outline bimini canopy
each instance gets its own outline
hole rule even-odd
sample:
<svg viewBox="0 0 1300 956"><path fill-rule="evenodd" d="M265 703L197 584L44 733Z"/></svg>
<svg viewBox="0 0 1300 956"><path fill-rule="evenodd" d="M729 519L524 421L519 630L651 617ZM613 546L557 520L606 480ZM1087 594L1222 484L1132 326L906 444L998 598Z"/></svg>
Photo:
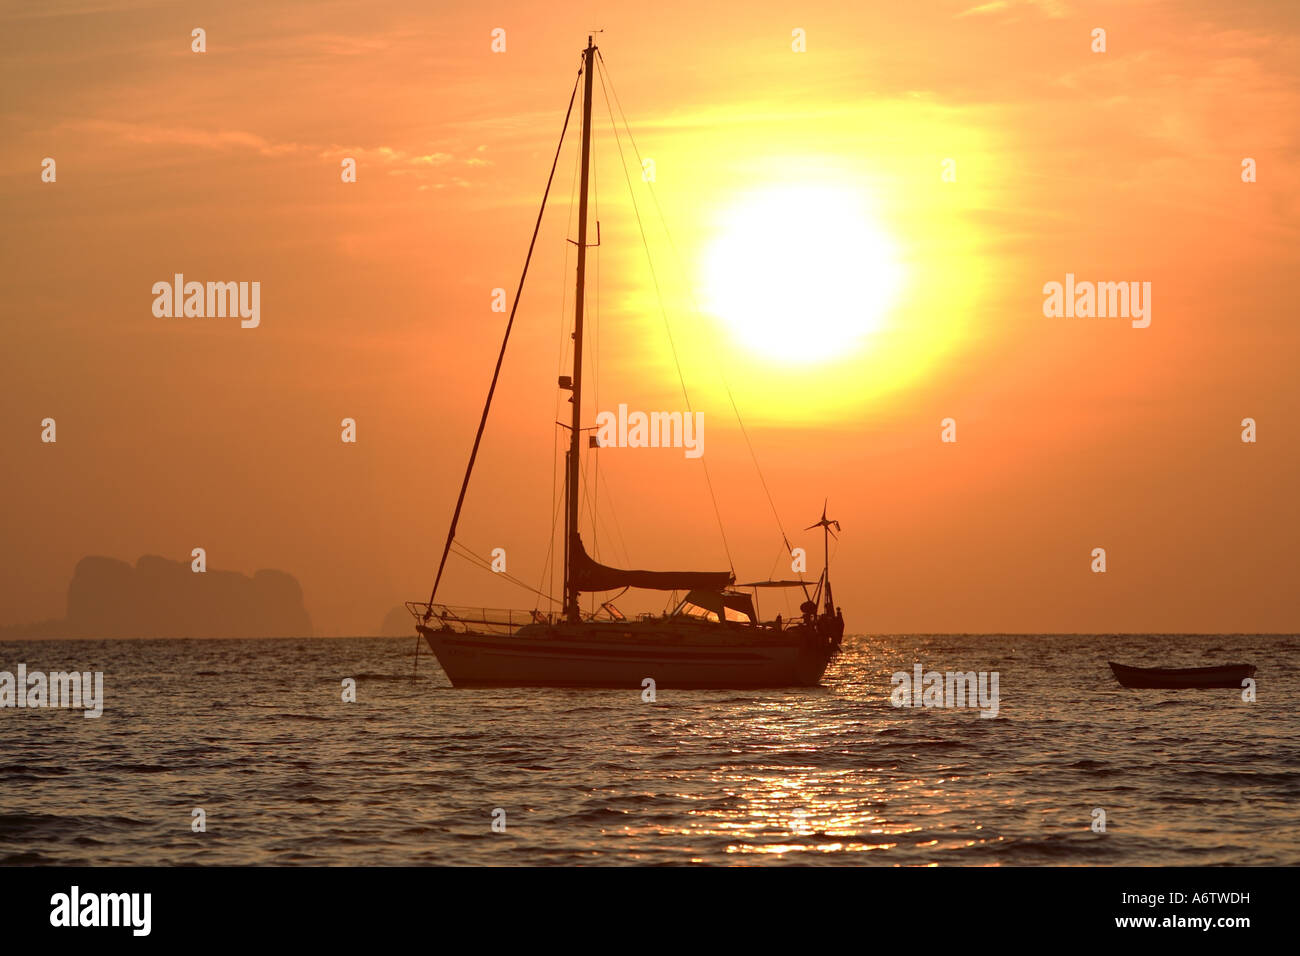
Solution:
<svg viewBox="0 0 1300 956"><path fill-rule="evenodd" d="M571 566L574 580L578 589L586 592L612 590L630 587L657 590L683 590L702 589L714 591L721 591L732 583L734 576L728 572L656 571L618 569L598 563L587 554L579 537L576 553L571 556Z"/></svg>
<svg viewBox="0 0 1300 956"><path fill-rule="evenodd" d="M674 613L696 616L710 614L721 620L740 622L756 623L757 619L752 598L749 594L737 592L695 589L690 591Z"/></svg>

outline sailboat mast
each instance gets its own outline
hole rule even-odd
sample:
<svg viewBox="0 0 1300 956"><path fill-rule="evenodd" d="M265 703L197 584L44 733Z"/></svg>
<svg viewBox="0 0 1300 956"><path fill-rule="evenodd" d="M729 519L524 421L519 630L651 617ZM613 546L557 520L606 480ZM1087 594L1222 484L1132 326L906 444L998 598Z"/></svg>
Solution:
<svg viewBox="0 0 1300 956"><path fill-rule="evenodd" d="M578 227L572 388L571 401L573 405L569 452L567 456L565 579L565 615L570 622L580 622L579 592L573 572L573 564L579 548L578 525L583 356L583 324L584 316L592 99L595 48L590 35L584 54L584 91Z"/></svg>

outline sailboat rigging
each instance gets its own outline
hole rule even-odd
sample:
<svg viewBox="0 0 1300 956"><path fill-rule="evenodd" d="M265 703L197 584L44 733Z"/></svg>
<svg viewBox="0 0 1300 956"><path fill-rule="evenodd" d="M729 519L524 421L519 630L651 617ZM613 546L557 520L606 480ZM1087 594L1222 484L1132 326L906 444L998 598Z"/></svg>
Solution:
<svg viewBox="0 0 1300 956"><path fill-rule="evenodd" d="M416 627L455 686L572 686L641 687L647 677L662 687L764 687L816 685L840 647L845 621L831 599L828 538L839 523L825 517L809 528L824 528L825 565L812 598L804 581L765 581L736 586L734 571L658 571L622 569L602 564L587 554L579 530L584 326L591 166L591 116L597 48L589 35L519 283L429 599L406 604L416 620ZM569 392L572 409L564 471L563 601L560 614L463 608L437 603L438 591L455 536L559 158L580 83L583 90L572 374L559 376L558 387ZM607 599L595 613L582 613L580 595L631 588L686 593L672 612L627 619ZM805 590L800 619L762 622L757 611L758 588L799 587Z"/></svg>

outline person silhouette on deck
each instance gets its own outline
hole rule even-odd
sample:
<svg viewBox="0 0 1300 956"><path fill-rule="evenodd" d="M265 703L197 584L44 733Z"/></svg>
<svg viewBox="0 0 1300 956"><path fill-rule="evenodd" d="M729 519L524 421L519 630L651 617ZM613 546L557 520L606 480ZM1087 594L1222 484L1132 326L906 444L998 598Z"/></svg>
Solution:
<svg viewBox="0 0 1300 956"><path fill-rule="evenodd" d="M805 623L809 625L814 623L816 616L817 606L815 601L807 600L800 605L800 609L803 615Z"/></svg>

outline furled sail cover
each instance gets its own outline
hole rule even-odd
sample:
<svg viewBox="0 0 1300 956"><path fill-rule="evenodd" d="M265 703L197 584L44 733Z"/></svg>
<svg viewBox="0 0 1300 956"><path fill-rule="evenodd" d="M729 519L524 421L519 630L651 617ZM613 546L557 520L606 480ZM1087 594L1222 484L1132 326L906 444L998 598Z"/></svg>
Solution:
<svg viewBox="0 0 1300 956"><path fill-rule="evenodd" d="M576 552L572 557L572 570L575 582L579 590L588 592L611 590L629 587L659 590L682 590L703 589L711 591L720 591L734 582L734 576L728 572L656 571L618 569L597 563L587 553L579 537Z"/></svg>

